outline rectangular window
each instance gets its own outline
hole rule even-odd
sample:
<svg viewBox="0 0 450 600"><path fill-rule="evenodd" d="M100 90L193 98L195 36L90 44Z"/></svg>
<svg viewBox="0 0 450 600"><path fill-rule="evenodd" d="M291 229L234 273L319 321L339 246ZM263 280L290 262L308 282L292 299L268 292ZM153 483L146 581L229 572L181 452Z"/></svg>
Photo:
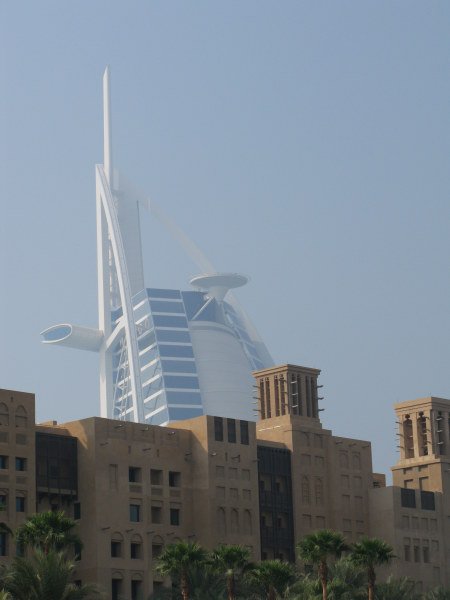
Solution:
<svg viewBox="0 0 450 600"><path fill-rule="evenodd" d="M16 512L25 512L25 497L21 496L17 496L16 499Z"/></svg>
<svg viewBox="0 0 450 600"><path fill-rule="evenodd" d="M169 487L181 487L181 473L179 472L169 471Z"/></svg>
<svg viewBox="0 0 450 600"><path fill-rule="evenodd" d="M411 549L409 545L405 545L404 548L404 559L406 562L410 562L411 560Z"/></svg>
<svg viewBox="0 0 450 600"><path fill-rule="evenodd" d="M420 562L420 546L418 545L414 545L413 552L414 550L414 562Z"/></svg>
<svg viewBox="0 0 450 600"><path fill-rule="evenodd" d="M194 358L193 350L191 346L185 346L171 345L159 344L159 352L161 357L187 358Z"/></svg>
<svg viewBox="0 0 450 600"><path fill-rule="evenodd" d="M1 534L0 532L0 556L6 556L7 554L7 534L6 532L2 532Z"/></svg>
<svg viewBox="0 0 450 600"><path fill-rule="evenodd" d="M249 426L248 421L242 420L240 422L240 438L241 444L245 445L249 445Z"/></svg>
<svg viewBox="0 0 450 600"><path fill-rule="evenodd" d="M82 545L79 543L75 543L74 546L74 560L77 561L81 561L82 555Z"/></svg>
<svg viewBox="0 0 450 600"><path fill-rule="evenodd" d="M7 469L8 467L8 456L2 455L0 455L0 469Z"/></svg>
<svg viewBox="0 0 450 600"><path fill-rule="evenodd" d="M142 545L139 543L135 542L131 542L130 547L130 555L131 559L140 559L142 556Z"/></svg>
<svg viewBox="0 0 450 600"><path fill-rule="evenodd" d="M164 375L164 381L166 388L172 388L199 389L199 384L197 376L187 376L179 375L181 376L173 375Z"/></svg>
<svg viewBox="0 0 450 600"><path fill-rule="evenodd" d="M223 442L223 421L222 417L214 417L214 437L215 441Z"/></svg>
<svg viewBox="0 0 450 600"><path fill-rule="evenodd" d="M170 342L189 343L191 342L189 333L185 331L158 330L157 329L156 335L159 342Z"/></svg>
<svg viewBox="0 0 450 600"><path fill-rule="evenodd" d="M159 313L163 313L184 314L184 308L182 302L174 302L162 301L150 300L150 306L153 312Z"/></svg>
<svg viewBox="0 0 450 600"><path fill-rule="evenodd" d="M152 523L157 524L161 524L162 522L162 507L160 506L152 506L151 509L151 519Z"/></svg>
<svg viewBox="0 0 450 600"><path fill-rule="evenodd" d="M415 490L413 489L401 488L401 506L404 508L416 508Z"/></svg>
<svg viewBox="0 0 450 600"><path fill-rule="evenodd" d="M142 581L138 580L132 580L131 583L131 600L141 600L142 598Z"/></svg>
<svg viewBox="0 0 450 600"><path fill-rule="evenodd" d="M6 494L0 494L0 511L3 510L5 510L7 507L7 498Z"/></svg>
<svg viewBox="0 0 450 600"><path fill-rule="evenodd" d="M180 509L176 508L170 508L170 524L174 526L179 526L180 524Z"/></svg>
<svg viewBox="0 0 450 600"><path fill-rule="evenodd" d="M430 557L429 548L428 546L424 546L422 549L423 553L423 562L425 563L429 563L430 561Z"/></svg>
<svg viewBox="0 0 450 600"><path fill-rule="evenodd" d="M116 490L118 487L118 465L116 464L110 464L109 467L109 489L112 490Z"/></svg>
<svg viewBox="0 0 450 600"><path fill-rule="evenodd" d="M228 441L230 443L236 443L236 423L235 419L227 419L227 423Z"/></svg>
<svg viewBox="0 0 450 600"><path fill-rule="evenodd" d="M120 541L112 540L111 543L111 557L112 557L116 558L121 557L122 551L122 545Z"/></svg>
<svg viewBox="0 0 450 600"><path fill-rule="evenodd" d="M141 468L135 467L129 467L129 482L132 483L137 483L141 482Z"/></svg>
<svg viewBox="0 0 450 600"><path fill-rule="evenodd" d="M192 360L162 360L161 362L163 373L179 373L194 374L197 372L195 362Z"/></svg>
<svg viewBox="0 0 450 600"><path fill-rule="evenodd" d="M122 580L120 579L112 579L111 584L111 600L117 600L121 597L122 587Z"/></svg>
<svg viewBox="0 0 450 600"><path fill-rule="evenodd" d="M152 558L155 559L159 557L163 551L163 545L161 544L152 544Z"/></svg>
<svg viewBox="0 0 450 600"><path fill-rule="evenodd" d="M422 510L435 510L435 497L433 492L420 490L421 506Z"/></svg>
<svg viewBox="0 0 450 600"><path fill-rule="evenodd" d="M80 502L75 502L74 505L74 520L79 520L81 517L81 506Z"/></svg>
<svg viewBox="0 0 450 600"><path fill-rule="evenodd" d="M153 319L155 327L164 327L183 328L187 329L188 326L186 318L182 316L172 316L154 315Z"/></svg>
<svg viewBox="0 0 450 600"><path fill-rule="evenodd" d="M140 522L140 505L136 504L129 504L130 521L135 522Z"/></svg>
<svg viewBox="0 0 450 600"><path fill-rule="evenodd" d="M150 474L150 479L151 485L154 485L159 486L163 485L163 471L159 469L151 469Z"/></svg>

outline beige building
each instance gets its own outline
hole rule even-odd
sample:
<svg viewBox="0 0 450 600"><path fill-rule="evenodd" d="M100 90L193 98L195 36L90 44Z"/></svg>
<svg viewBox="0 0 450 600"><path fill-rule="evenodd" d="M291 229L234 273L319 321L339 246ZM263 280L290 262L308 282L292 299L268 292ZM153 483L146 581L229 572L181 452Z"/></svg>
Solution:
<svg viewBox="0 0 450 600"><path fill-rule="evenodd" d="M63 509L77 521L84 547L78 555L76 578L83 582L96 581L115 599L137 600L147 598L150 592L164 583L154 571L154 560L168 543L181 539L196 540L209 549L220 543L240 543L250 548L254 560L276 557L295 561L295 545L304 534L326 527L342 531L350 542L367 535L383 537L393 545L398 558L390 569L396 575L409 575L424 589L437 584L449 585L450 531L449 487L450 475L450 400L428 398L396 405L401 455L399 463L393 469L394 487L385 488L385 477L372 471L371 445L366 441L335 436L320 423L319 370L291 365L286 365L255 372L255 406L260 416L257 423L206 416L161 427L97 418L90 418L59 425L54 422L34 425L34 395L0 389L0 501L4 508L3 520L13 529L36 511ZM8 561L17 553L13 541L7 534L0 534L0 561Z"/></svg>
<svg viewBox="0 0 450 600"><path fill-rule="evenodd" d="M397 576L407 576L417 581L417 589L426 589L439 585L450 587L450 400L428 397L397 404L395 408L397 420L400 456L398 463L392 468L394 487L371 490L371 512L372 530L392 544L397 557L390 570Z"/></svg>

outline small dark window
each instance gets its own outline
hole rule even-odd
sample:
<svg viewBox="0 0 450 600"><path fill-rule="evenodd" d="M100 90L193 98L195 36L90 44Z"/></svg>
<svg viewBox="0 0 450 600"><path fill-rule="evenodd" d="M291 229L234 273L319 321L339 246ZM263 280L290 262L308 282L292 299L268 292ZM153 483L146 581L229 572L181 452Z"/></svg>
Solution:
<svg viewBox="0 0 450 600"><path fill-rule="evenodd" d="M75 543L74 546L74 557L75 561L81 561L82 555L82 547L80 543Z"/></svg>
<svg viewBox="0 0 450 600"><path fill-rule="evenodd" d="M435 510L435 497L433 492L427 491L422 491L420 492L421 502L421 508L424 510Z"/></svg>
<svg viewBox="0 0 450 600"><path fill-rule="evenodd" d="M0 556L6 556L7 554L7 534L6 532L2 532L1 534L0 532Z"/></svg>
<svg viewBox="0 0 450 600"><path fill-rule="evenodd" d="M81 506L80 502L75 502L74 505L74 520L79 520L81 517Z"/></svg>
<svg viewBox="0 0 450 600"><path fill-rule="evenodd" d="M182 473L178 472L169 471L169 486L172 487L180 487L181 485L181 474Z"/></svg>
<svg viewBox="0 0 450 600"><path fill-rule="evenodd" d="M180 509L175 508L171 508L170 511L170 524L174 526L179 526L180 524Z"/></svg>
<svg viewBox="0 0 450 600"><path fill-rule="evenodd" d="M4 455L0 455L0 469L7 469L8 467L8 457Z"/></svg>
<svg viewBox="0 0 450 600"><path fill-rule="evenodd" d="M133 580L131 582L131 600L141 600L142 581Z"/></svg>
<svg viewBox="0 0 450 600"><path fill-rule="evenodd" d="M20 544L17 543L16 546L16 556L19 557L24 557L24 546Z"/></svg>
<svg viewBox="0 0 450 600"><path fill-rule="evenodd" d="M16 457L15 461L15 465L16 471L25 471L26 469L26 458L20 457Z"/></svg>
<svg viewBox="0 0 450 600"><path fill-rule="evenodd" d="M236 423L235 419L227 419L228 443L236 443Z"/></svg>
<svg viewBox="0 0 450 600"><path fill-rule="evenodd" d="M162 522L162 507L158 506L152 506L151 509L151 522L157 524L161 524Z"/></svg>
<svg viewBox="0 0 450 600"><path fill-rule="evenodd" d="M223 442L223 421L222 417L214 417L214 437L215 441Z"/></svg>
<svg viewBox="0 0 450 600"><path fill-rule="evenodd" d="M416 508L415 489L401 488L401 506L404 508Z"/></svg>
<svg viewBox="0 0 450 600"><path fill-rule="evenodd" d="M112 579L111 592L111 599L114 600L119 600L122 589L122 580L120 579Z"/></svg>
<svg viewBox="0 0 450 600"><path fill-rule="evenodd" d="M151 469L150 474L150 479L151 485L159 485L157 486L163 485L163 471L159 469Z"/></svg>
<svg viewBox="0 0 450 600"><path fill-rule="evenodd" d="M141 469L137 467L129 467L129 482L132 483L137 483L141 482Z"/></svg>
<svg viewBox="0 0 450 600"><path fill-rule="evenodd" d="M249 428L248 421L241 420L240 423L240 436L241 444L245 445L249 445Z"/></svg>
<svg viewBox="0 0 450 600"><path fill-rule="evenodd" d="M163 550L163 545L161 544L152 544L152 558L155 559L159 557L162 554Z"/></svg>
<svg viewBox="0 0 450 600"><path fill-rule="evenodd" d="M135 542L131 542L130 547L130 555L131 559L140 559L141 557L141 549L142 547L140 543Z"/></svg>
<svg viewBox="0 0 450 600"><path fill-rule="evenodd" d="M0 511L3 510L5 510L7 507L7 498L6 494L0 494Z"/></svg>
<svg viewBox="0 0 450 600"><path fill-rule="evenodd" d="M404 559L406 562L410 562L411 558L410 546L409 545L405 545L404 548Z"/></svg>
<svg viewBox="0 0 450 600"><path fill-rule="evenodd" d="M130 521L135 522L139 522L140 520L140 505L135 504L131 504L129 505L130 515Z"/></svg>
<svg viewBox="0 0 450 600"><path fill-rule="evenodd" d="M111 543L111 557L121 557L121 543L120 541L112 540Z"/></svg>
<svg viewBox="0 0 450 600"><path fill-rule="evenodd" d="M25 497L21 496L17 496L16 499L16 512L25 512Z"/></svg>

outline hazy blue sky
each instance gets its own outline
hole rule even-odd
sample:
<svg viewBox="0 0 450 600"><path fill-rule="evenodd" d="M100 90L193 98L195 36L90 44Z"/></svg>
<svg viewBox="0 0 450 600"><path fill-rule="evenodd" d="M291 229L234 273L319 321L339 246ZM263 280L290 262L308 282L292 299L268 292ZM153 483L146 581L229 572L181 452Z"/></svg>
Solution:
<svg viewBox="0 0 450 600"><path fill-rule="evenodd" d="M0 386L36 392L38 419L68 420L99 414L97 355L41 345L39 331L52 324L66 321L96 327L97 313L94 164L102 161L101 77L106 63L112 68L115 164L185 229L219 270L239 271L251 275L251 283L237 293L277 362L289 362L321 368L325 399L324 425L338 434L372 440L375 468L386 471L396 460L393 403L431 394L450 398L449 224L449 43L450 3L446 1L212 1L20 1L0 1L0 167L1 183L0 270ZM196 269L147 215L143 219L147 286L183 287Z"/></svg>

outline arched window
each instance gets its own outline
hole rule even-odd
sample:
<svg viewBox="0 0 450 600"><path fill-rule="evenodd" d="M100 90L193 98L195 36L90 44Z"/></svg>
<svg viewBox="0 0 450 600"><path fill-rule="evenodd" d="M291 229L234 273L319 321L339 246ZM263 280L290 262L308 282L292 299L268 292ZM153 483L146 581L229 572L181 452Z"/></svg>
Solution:
<svg viewBox="0 0 450 600"><path fill-rule="evenodd" d="M243 524L244 534L248 535L252 534L252 518L250 510L245 509L243 515Z"/></svg>
<svg viewBox="0 0 450 600"><path fill-rule="evenodd" d="M239 531L239 515L237 510L232 508L231 513L231 520L230 518L231 526L231 533L238 533Z"/></svg>
<svg viewBox="0 0 450 600"><path fill-rule="evenodd" d="M0 403L0 425L3 426L8 426L9 424L9 411L8 407L4 402Z"/></svg>
<svg viewBox="0 0 450 600"><path fill-rule="evenodd" d="M162 537L158 535L155 535L152 540L152 559L154 560L158 558L161 554L163 552L164 546L164 541Z"/></svg>
<svg viewBox="0 0 450 600"><path fill-rule="evenodd" d="M24 407L22 406L18 406L16 410L15 417L15 426L18 427L27 427L27 413Z"/></svg>
<svg viewBox="0 0 450 600"><path fill-rule="evenodd" d="M340 466L343 468L348 468L349 466L349 461L348 454L346 451L342 451L341 453L340 451Z"/></svg>
<svg viewBox="0 0 450 600"><path fill-rule="evenodd" d="M217 525L218 531L220 535L224 535L227 533L225 509L221 507L220 506L217 510Z"/></svg>
<svg viewBox="0 0 450 600"><path fill-rule="evenodd" d="M124 548L123 547L123 535L119 532L114 532L111 536L111 547L110 551L111 557L116 558L123 557Z"/></svg>

